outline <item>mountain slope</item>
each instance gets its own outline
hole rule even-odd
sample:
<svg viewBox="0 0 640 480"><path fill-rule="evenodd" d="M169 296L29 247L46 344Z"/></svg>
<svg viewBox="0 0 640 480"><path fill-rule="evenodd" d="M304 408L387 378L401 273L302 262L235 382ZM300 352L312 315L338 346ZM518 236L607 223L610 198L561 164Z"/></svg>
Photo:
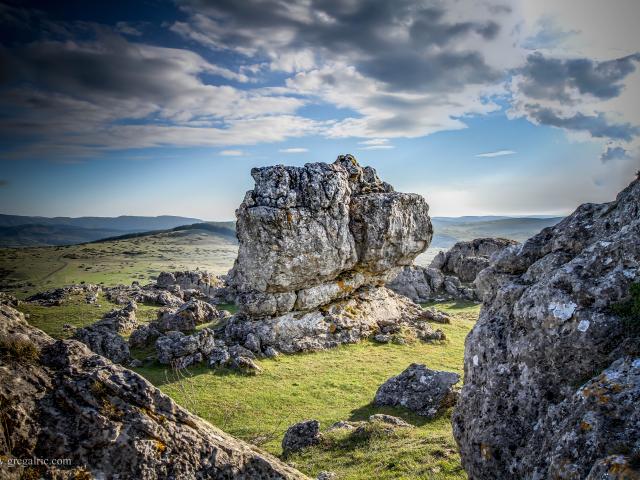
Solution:
<svg viewBox="0 0 640 480"><path fill-rule="evenodd" d="M173 216L158 216L154 217L140 216L96 217L41 217L10 215L0 214L0 227L5 227L27 225L52 225L59 226L64 225L82 228L99 229L127 232L171 229L178 226L202 222L201 219L187 217Z"/></svg>

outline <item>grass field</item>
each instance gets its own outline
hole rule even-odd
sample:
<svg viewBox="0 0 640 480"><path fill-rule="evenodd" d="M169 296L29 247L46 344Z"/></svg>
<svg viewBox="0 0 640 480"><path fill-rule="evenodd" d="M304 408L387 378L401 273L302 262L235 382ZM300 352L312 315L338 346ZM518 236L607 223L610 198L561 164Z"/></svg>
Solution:
<svg viewBox="0 0 640 480"><path fill-rule="evenodd" d="M339 420L366 420L372 413L388 413L402 417L415 427L410 429L396 429L392 435L373 425L362 436L339 430L326 435L323 443L286 460L311 477L324 470L333 471L342 479L452 479L465 478L451 430L449 410L430 422L403 409L376 408L372 403L376 390L386 379L401 372L411 363L425 363L428 367L462 373L464 340L477 318L479 305L446 303L437 306L453 315L451 325L438 325L447 335L446 342L433 344L418 342L406 345L362 343L315 353L281 356L274 360L263 359L256 361L264 371L255 377L227 370L212 370L203 366L189 369L178 375L159 363L143 367L136 370L185 407L233 435L253 443L278 456L282 437L288 425L306 419L319 419L323 430ZM229 242L212 243L209 235L190 232L189 237L158 236L68 247L58 247L0 250L0 268L11 273L3 278L3 288L23 297L31 293L67 284L85 282L109 285L137 280L150 281L162 270L203 268L223 274L232 264L237 247ZM71 332L61 327L66 323L79 327L93 323L107 311L116 307L100 295L98 305L85 304L83 296L71 297L60 306L46 307L24 303L19 308L28 315L31 323L57 338L68 336ZM137 316L142 322L154 319L157 306L139 305ZM131 352L142 358L151 352Z"/></svg>

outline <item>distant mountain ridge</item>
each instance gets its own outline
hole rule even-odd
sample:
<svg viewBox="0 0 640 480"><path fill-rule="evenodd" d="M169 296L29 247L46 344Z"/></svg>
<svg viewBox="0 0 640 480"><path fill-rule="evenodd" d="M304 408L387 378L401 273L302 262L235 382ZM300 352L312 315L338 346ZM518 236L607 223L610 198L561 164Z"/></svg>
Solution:
<svg viewBox="0 0 640 480"><path fill-rule="evenodd" d="M106 229L114 231L130 232L169 229L188 224L203 223L202 219L187 217L162 215L164 216L129 216L107 217L48 217L12 215L0 214L0 227L13 227L25 225L52 225L61 226L61 225L93 229Z"/></svg>
<svg viewBox="0 0 640 480"><path fill-rule="evenodd" d="M0 215L0 246L9 247L64 245L109 240L116 240L154 235L159 233L180 232L188 234L191 230L235 241L235 222L204 222L199 219L175 216L146 217L138 216L104 217L57 217L51 218L8 215ZM519 241L523 241L537 233L543 228L554 225L560 221L563 217L542 217L467 216L463 217L432 217L434 235L431 248L449 248L459 241L483 237L501 237Z"/></svg>

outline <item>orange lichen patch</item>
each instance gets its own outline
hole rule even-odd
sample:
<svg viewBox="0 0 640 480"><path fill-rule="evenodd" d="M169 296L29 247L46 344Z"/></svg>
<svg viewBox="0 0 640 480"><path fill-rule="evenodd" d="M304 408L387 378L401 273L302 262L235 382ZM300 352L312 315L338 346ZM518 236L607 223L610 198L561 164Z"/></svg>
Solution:
<svg viewBox="0 0 640 480"><path fill-rule="evenodd" d="M111 419L120 420L124 416L124 412L123 412L116 406L107 399L105 397L102 402L102 406L101 411L105 416Z"/></svg>
<svg viewBox="0 0 640 480"><path fill-rule="evenodd" d="M337 280L337 282L336 283L341 292L350 293L353 289L354 288L346 284L344 280Z"/></svg>
<svg viewBox="0 0 640 480"><path fill-rule="evenodd" d="M330 333L334 333L337 329L336 325L332 323L332 324L329 325L329 329L328 329Z"/></svg>
<svg viewBox="0 0 640 480"><path fill-rule="evenodd" d="M580 422L580 430L584 432L590 431L592 428L591 424L590 424L584 420Z"/></svg>
<svg viewBox="0 0 640 480"><path fill-rule="evenodd" d="M287 221L290 225L293 221L293 218L292 213L288 210L287 209L286 214Z"/></svg>
<svg viewBox="0 0 640 480"><path fill-rule="evenodd" d="M154 449L155 449L157 453L161 454L165 452L167 450L167 446L163 442L159 440L155 440L154 443Z"/></svg>
<svg viewBox="0 0 640 480"><path fill-rule="evenodd" d="M598 384L593 384L593 385L583 388L582 393L585 398L594 398L598 403L603 404L608 404L610 399L608 395L609 391L610 390Z"/></svg>
<svg viewBox="0 0 640 480"><path fill-rule="evenodd" d="M73 473L73 477L71 477L75 480L92 480L93 478L90 472L84 468L80 467Z"/></svg>

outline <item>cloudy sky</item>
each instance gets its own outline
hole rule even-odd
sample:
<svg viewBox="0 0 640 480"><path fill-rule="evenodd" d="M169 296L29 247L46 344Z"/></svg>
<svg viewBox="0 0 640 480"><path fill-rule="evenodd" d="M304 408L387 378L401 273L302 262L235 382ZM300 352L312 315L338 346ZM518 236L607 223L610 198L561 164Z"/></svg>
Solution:
<svg viewBox="0 0 640 480"><path fill-rule="evenodd" d="M229 219L251 185L250 167L280 163L298 165L315 161L332 161L339 153L352 153L400 190L425 195L434 215L521 214L566 214L584 201L608 201L631 180L640 166L640 1L628 0L212 0L100 2L48 0L40 2L0 1L0 213L35 215L185 215L214 220Z"/></svg>

